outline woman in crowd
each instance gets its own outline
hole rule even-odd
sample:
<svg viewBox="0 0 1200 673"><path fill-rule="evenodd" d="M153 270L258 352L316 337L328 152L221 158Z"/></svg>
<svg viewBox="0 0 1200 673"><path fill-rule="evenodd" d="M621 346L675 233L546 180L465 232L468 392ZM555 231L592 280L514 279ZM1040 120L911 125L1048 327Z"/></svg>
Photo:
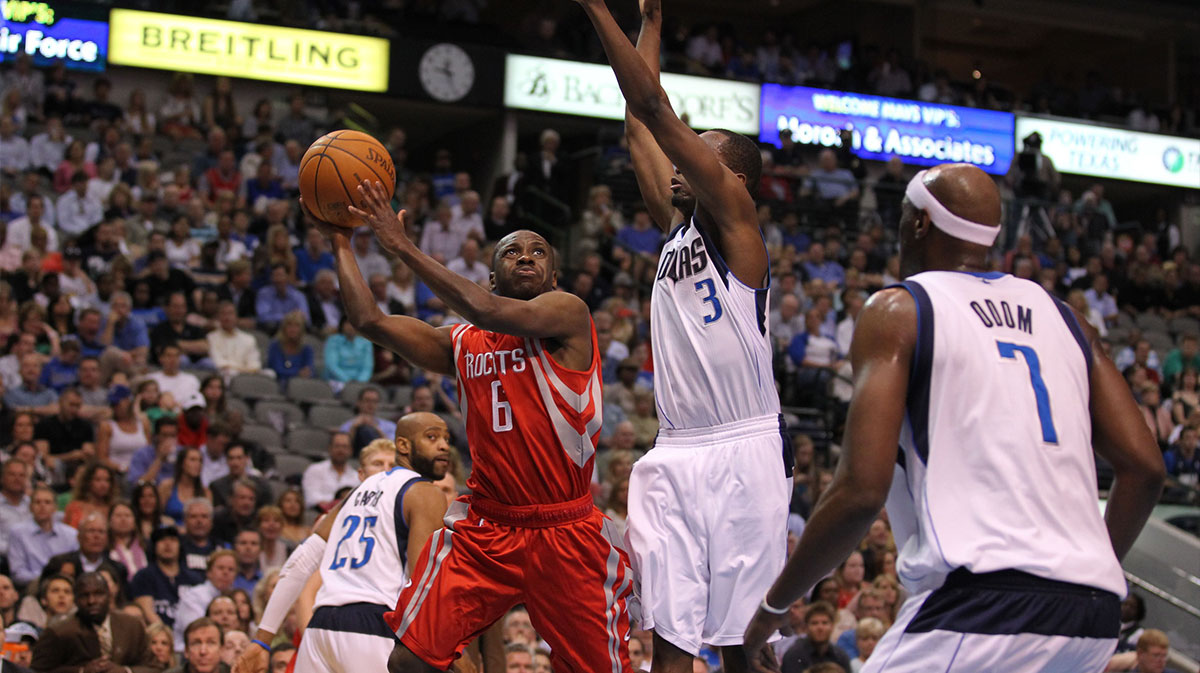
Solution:
<svg viewBox="0 0 1200 673"><path fill-rule="evenodd" d="M133 507L125 501L119 501L112 506L109 513L109 558L125 565L128 571L128 577L123 581L130 581L136 572L147 566L147 556L138 527Z"/></svg>
<svg viewBox="0 0 1200 673"><path fill-rule="evenodd" d="M907 596L907 593L894 575L881 573L872 581L872 585L882 600L884 609L888 616L890 622L894 622L903 603Z"/></svg>
<svg viewBox="0 0 1200 673"><path fill-rule="evenodd" d="M0 574L0 621L4 624L10 624L16 620L17 606L20 599L20 595L15 586L11 578L7 575Z"/></svg>
<svg viewBox="0 0 1200 673"><path fill-rule="evenodd" d="M154 113L148 110L145 94L141 89L136 89L131 92L128 105L125 114L125 123L129 130L136 136L142 136L155 133L157 129L156 117Z"/></svg>
<svg viewBox="0 0 1200 673"><path fill-rule="evenodd" d="M108 399L112 412L112 419L100 422L97 432L95 445L97 460L123 474L128 470L134 454L149 442L149 433L145 422L136 415L131 389L123 384L110 387Z"/></svg>
<svg viewBox="0 0 1200 673"><path fill-rule="evenodd" d="M252 599L250 595L245 589L235 588L230 592L230 596L233 600L236 608L237 624L237 629L245 633L252 633L256 631L256 615L254 612Z"/></svg>
<svg viewBox="0 0 1200 673"><path fill-rule="evenodd" d="M18 331L18 305L13 296L12 287L6 282L0 280L0 343L7 343L10 337Z"/></svg>
<svg viewBox="0 0 1200 673"><path fill-rule="evenodd" d="M200 243L192 235L190 221L186 215L181 215L173 221L165 246L165 252L170 265L176 268L185 270L194 266L200 255Z"/></svg>
<svg viewBox="0 0 1200 673"><path fill-rule="evenodd" d="M210 423L215 422L224 416L227 406L227 399L226 390L223 378L219 375L211 375L202 380L201 391L206 401L206 413L209 419Z"/></svg>
<svg viewBox="0 0 1200 673"><path fill-rule="evenodd" d="M893 541L890 526L887 520L881 516L873 522L859 548L863 557L866 579L871 580L881 572L884 553L895 550L895 545Z"/></svg>
<svg viewBox="0 0 1200 673"><path fill-rule="evenodd" d="M253 617L255 622L260 619L265 608L279 580L280 568L274 568L265 572L261 580L256 584L252 598L252 609Z"/></svg>
<svg viewBox="0 0 1200 673"><path fill-rule="evenodd" d="M242 125L242 120L238 113L232 90L232 81L227 77L218 77L214 79L212 92L204 99L204 117L205 127L210 128L218 127L224 129L236 128Z"/></svg>
<svg viewBox="0 0 1200 673"><path fill-rule="evenodd" d="M865 618L858 621L855 630L855 638L859 656L851 660L851 669L849 673L858 673L873 653L876 646L885 631L885 625L877 619L871 618Z"/></svg>
<svg viewBox="0 0 1200 673"><path fill-rule="evenodd" d="M256 526L262 536L262 551L260 557L260 566L264 569L278 568L282 566L294 547L286 542L282 537L285 525L285 520L280 507L268 505L258 510Z"/></svg>
<svg viewBox="0 0 1200 673"><path fill-rule="evenodd" d="M264 245L257 251L255 256L258 264L259 275L269 277L272 268L277 264L284 265L293 284L296 284L297 260L292 248L290 235L285 225L275 224L268 229Z"/></svg>
<svg viewBox="0 0 1200 673"><path fill-rule="evenodd" d="M139 536L144 544L149 541L154 530L161 527L173 525L175 521L164 514L158 488L153 482L143 480L136 482L131 495L134 509L135 526Z"/></svg>
<svg viewBox="0 0 1200 673"><path fill-rule="evenodd" d="M96 178L96 168L94 163L86 160L85 155L86 148L83 142L79 140L74 140L66 147L63 160L59 165L54 175L53 185L56 192L61 195L70 189L72 179L76 172L84 172L88 178Z"/></svg>
<svg viewBox="0 0 1200 673"><path fill-rule="evenodd" d="M367 382L372 377L374 357L372 344L357 333L347 316L343 315L338 327L338 333L327 338L324 345L324 354L325 376L338 392L348 381Z"/></svg>
<svg viewBox="0 0 1200 673"><path fill-rule="evenodd" d="M75 528L88 514L97 513L107 519L111 508L116 501L119 488L116 482L116 474L109 466L96 461L87 463L76 483L73 498L64 511L63 522Z"/></svg>
<svg viewBox="0 0 1200 673"><path fill-rule="evenodd" d="M151 651L155 658L155 665L161 669L168 669L178 665L177 657L173 649L173 634L170 627L160 622L149 626L146 631Z"/></svg>
<svg viewBox="0 0 1200 673"><path fill-rule="evenodd" d="M116 572L113 568L101 565L97 570L105 579L109 589L110 611L119 611L129 605L129 600L124 589L125 578L118 578ZM133 614L140 617L141 615L141 609L134 606Z"/></svg>
<svg viewBox="0 0 1200 673"><path fill-rule="evenodd" d="M157 381L150 379L145 379L137 385L134 403L135 413L145 416L145 422L151 428L163 416L170 415L170 411L162 405L162 396Z"/></svg>
<svg viewBox="0 0 1200 673"><path fill-rule="evenodd" d="M61 335L70 335L76 332L74 317L75 310L71 303L71 297L65 294L59 294L51 303L48 309L47 325Z"/></svg>
<svg viewBox="0 0 1200 673"><path fill-rule="evenodd" d="M283 386L294 376L312 377L314 367L314 355L312 347L303 341L305 333L305 319L299 311L293 311L285 316L281 322L276 338L269 344L267 361L268 367L275 371L277 378Z"/></svg>
<svg viewBox="0 0 1200 673"><path fill-rule="evenodd" d="M119 181L109 195L108 206L104 214L106 220L132 218L136 213L132 190L129 185Z"/></svg>
<svg viewBox="0 0 1200 673"><path fill-rule="evenodd" d="M1198 393L1198 378L1197 371L1189 367L1180 372L1177 378L1175 389L1171 399L1171 413L1173 422L1177 425L1182 425L1191 414L1200 408L1200 393Z"/></svg>
<svg viewBox="0 0 1200 673"><path fill-rule="evenodd" d="M279 497L277 503L284 520L284 525L280 537L284 541L293 545L299 545L308 537L310 530L304 519L304 503L302 491L298 488L292 487L282 493Z"/></svg>
<svg viewBox="0 0 1200 673"><path fill-rule="evenodd" d="M862 553L854 550L837 569L834 576L838 584L838 593L836 607L840 609L845 608L856 595L861 591L865 584L864 579L865 570Z"/></svg>
<svg viewBox="0 0 1200 673"><path fill-rule="evenodd" d="M616 526L619 538L623 538L625 531L628 512L628 495L629 481L627 477L613 483L611 491L605 509L605 513L613 522Z"/></svg>
<svg viewBox="0 0 1200 673"><path fill-rule="evenodd" d="M173 477L162 482L159 486L159 497L164 504L164 513L172 518L181 526L184 522L184 504L197 497L201 497L211 500L211 491L202 485L201 477L203 462L201 451L198 447L182 447L177 455Z"/></svg>
<svg viewBox="0 0 1200 673"><path fill-rule="evenodd" d="M1151 432L1161 447L1167 446L1174 427L1171 416L1171 412L1161 402L1161 392L1157 384L1150 382L1145 382L1139 389L1140 394L1138 408Z"/></svg>

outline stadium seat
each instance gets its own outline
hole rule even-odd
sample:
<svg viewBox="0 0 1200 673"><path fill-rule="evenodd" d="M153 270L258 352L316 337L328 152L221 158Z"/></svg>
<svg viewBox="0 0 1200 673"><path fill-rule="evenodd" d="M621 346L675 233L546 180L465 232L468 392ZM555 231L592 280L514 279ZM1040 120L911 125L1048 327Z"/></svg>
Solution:
<svg viewBox="0 0 1200 673"><path fill-rule="evenodd" d="M1196 335L1200 334L1200 323L1197 319L1186 316L1182 316L1172 319L1169 323L1170 332L1176 335L1185 335L1189 334Z"/></svg>
<svg viewBox="0 0 1200 673"><path fill-rule="evenodd" d="M319 405L315 405L309 410L308 423L313 426L332 430L340 427L341 425L355 416L355 412L342 406Z"/></svg>
<svg viewBox="0 0 1200 673"><path fill-rule="evenodd" d="M1166 333L1168 330L1168 326L1165 320L1159 315L1154 313L1146 312L1138 315L1135 321L1138 327L1145 332L1153 331Z"/></svg>
<svg viewBox="0 0 1200 673"><path fill-rule="evenodd" d="M285 492L290 488L290 484L278 478L272 478L267 481L271 494L271 502L273 503L277 502L284 492ZM278 474L278 465L276 471Z"/></svg>
<svg viewBox="0 0 1200 673"><path fill-rule="evenodd" d="M237 397L227 394L225 402L227 412L236 410L242 414L243 418L248 418L252 417L252 411L249 405L243 400Z"/></svg>
<svg viewBox="0 0 1200 673"><path fill-rule="evenodd" d="M296 425L303 424L305 417L303 410L296 404L285 401L261 401L255 407L255 417L257 422L273 427L282 431Z"/></svg>
<svg viewBox="0 0 1200 673"><path fill-rule="evenodd" d="M241 439L254 442L259 444L272 453L277 453L283 446L283 437L281 433L272 427L266 425L252 424L246 424L243 428L239 436Z"/></svg>
<svg viewBox="0 0 1200 673"><path fill-rule="evenodd" d="M328 456L328 450L331 434L330 430L305 426L295 429L288 433L286 444L289 453L322 459Z"/></svg>
<svg viewBox="0 0 1200 673"><path fill-rule="evenodd" d="M1143 334L1143 338L1150 342L1151 348L1159 354L1160 360L1165 358L1168 353L1175 347L1174 341L1169 334L1164 331L1148 331Z"/></svg>
<svg viewBox="0 0 1200 673"><path fill-rule="evenodd" d="M1114 344L1126 344L1130 333L1130 328L1118 326L1116 327L1109 328L1105 340Z"/></svg>
<svg viewBox="0 0 1200 673"><path fill-rule="evenodd" d="M325 372L324 365L324 341L319 337L309 334L303 338L303 343L312 347L314 358L314 376L319 377L324 376Z"/></svg>
<svg viewBox="0 0 1200 673"><path fill-rule="evenodd" d="M407 406L411 403L413 391L413 387L409 385L400 385L395 387L392 396L392 403L397 406L402 408Z"/></svg>
<svg viewBox="0 0 1200 673"><path fill-rule="evenodd" d="M261 374L246 373L238 375L232 379L229 388L229 393L236 397L251 400L282 400L284 396L280 394L278 382L274 378Z"/></svg>
<svg viewBox="0 0 1200 673"><path fill-rule="evenodd" d="M352 381L345 384L339 396L342 403L350 407L354 406L362 390L369 387L375 389L379 392L381 399L386 399L386 394L382 386L372 383Z"/></svg>
<svg viewBox="0 0 1200 673"><path fill-rule="evenodd" d="M1132 317L1127 312L1121 311L1117 313L1116 325L1127 328L1131 328L1136 326Z"/></svg>
<svg viewBox="0 0 1200 673"><path fill-rule="evenodd" d="M310 404L336 401L333 391L329 384L324 379L294 377L288 383L286 393L287 398L292 401L303 404Z"/></svg>
<svg viewBox="0 0 1200 673"><path fill-rule="evenodd" d="M263 361L265 364L267 357L268 349L273 337L262 331L257 329L250 332L255 339L257 344Z"/></svg>
<svg viewBox="0 0 1200 673"><path fill-rule="evenodd" d="M276 472L281 479L297 478L302 475L306 468L313 462L307 457L302 455L284 454L276 455Z"/></svg>

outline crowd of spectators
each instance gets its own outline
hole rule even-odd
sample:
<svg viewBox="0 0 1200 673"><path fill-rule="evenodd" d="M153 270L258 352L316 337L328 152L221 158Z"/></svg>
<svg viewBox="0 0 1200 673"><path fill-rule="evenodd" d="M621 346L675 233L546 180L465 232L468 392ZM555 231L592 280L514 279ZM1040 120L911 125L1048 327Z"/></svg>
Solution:
<svg viewBox="0 0 1200 673"><path fill-rule="evenodd" d="M135 90L125 105L110 100L111 83L102 77L78 78L58 66L42 71L19 58L0 80L0 459L0 618L9 629L6 656L37 671L101 660L139 672L169 668L206 673L234 661L274 585L275 572L320 513L361 479L371 443L394 435L396 418L407 411L436 411L448 421L463 454L446 491L457 494L471 464L452 380L415 369L357 335L342 310L332 256L318 231L306 229L294 199L302 150L330 125L298 95L238 110L231 80L216 77L201 88L190 75L175 75L164 95ZM870 293L898 279L895 232L903 186L914 170L894 159L877 178L845 153L808 153L785 140L783 149L765 148L759 216L772 261L770 319L778 386L795 433L796 471L789 539L794 544L816 499L831 479L849 392L847 354L855 319ZM1164 450L1174 499L1195 501L1199 463L1200 267L1166 219L1145 228L1121 222L1098 184L1079 196L1062 191L1046 212L1051 227L1018 235L993 255L994 268L1035 281L1081 310L1102 331ZM619 526L625 525L630 470L657 433L649 339L649 292L664 236L624 188L632 181L627 150L619 145L604 153L605 170L569 223L560 285L588 302L601 350L606 400L594 490L596 501ZM491 244L520 223L522 190L532 184L571 199L557 132L545 130L536 149L484 191L445 149L435 152L429 173L409 167L403 128L381 134L397 168L396 204L409 210L414 241L450 268L486 287ZM904 599L885 515L836 574L793 608L788 635L777 647L784 671L818 670L827 662L853 672L867 659ZM460 320L405 266L391 262L365 230L352 238L359 268L382 310L448 325ZM505 619L510 663L548 672L544 646L520 609ZM652 642L641 634L630 643L638 667L648 666ZM278 657L305 620L300 608L279 640Z"/></svg>

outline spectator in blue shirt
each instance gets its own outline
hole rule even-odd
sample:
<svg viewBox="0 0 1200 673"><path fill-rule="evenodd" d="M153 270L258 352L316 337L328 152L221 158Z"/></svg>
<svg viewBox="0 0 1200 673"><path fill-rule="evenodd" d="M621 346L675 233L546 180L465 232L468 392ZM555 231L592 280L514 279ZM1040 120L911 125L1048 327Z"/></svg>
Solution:
<svg viewBox="0 0 1200 673"><path fill-rule="evenodd" d="M652 256L657 255L663 241L663 232L653 224L648 212L644 209L638 209L634 214L631 225L620 230L617 235L617 242L631 252L640 253Z"/></svg>
<svg viewBox="0 0 1200 673"><path fill-rule="evenodd" d="M53 390L41 385L39 381L42 367L40 356L36 354L28 354L20 361L19 370L21 381L20 385L7 391L4 395L4 404L12 409L29 411L39 416L48 416L58 413L58 394Z"/></svg>
<svg viewBox="0 0 1200 673"><path fill-rule="evenodd" d="M1194 426L1184 426L1176 443L1171 446L1164 454L1163 458L1167 473L1183 482L1191 482L1187 484L1196 488L1198 476L1200 472L1200 429Z"/></svg>
<svg viewBox="0 0 1200 673"><path fill-rule="evenodd" d="M369 341L357 334L349 320L344 314L338 327L340 332L331 336L325 341L324 350L325 377L337 386L352 381L367 382L372 375L374 361L372 345Z"/></svg>
<svg viewBox="0 0 1200 673"><path fill-rule="evenodd" d="M852 173L848 169L838 167L836 154L833 150L827 149L820 152L818 168L812 172L811 176L804 188L804 195L813 194L819 202L833 208L840 208L857 199L860 194L857 181Z"/></svg>
<svg viewBox="0 0 1200 673"><path fill-rule="evenodd" d="M53 556L78 550L78 538L76 530L56 519L55 515L57 510L55 492L48 485L38 484L33 487L30 508L34 520L16 526L10 533L9 550L9 561L14 580L21 586L38 578L42 570Z"/></svg>
<svg viewBox="0 0 1200 673"><path fill-rule="evenodd" d="M144 323L137 317L133 315L133 305L131 296L127 292L119 291L113 293L110 300L111 314L106 322L101 340L128 354L134 364L145 364L150 344L148 331Z"/></svg>
<svg viewBox="0 0 1200 673"><path fill-rule="evenodd" d="M270 343L268 350L267 364L276 374L277 378L284 387L291 377L299 376L308 377L313 376L314 354L311 346L303 342L305 318L299 311L292 311L283 317L275 340Z"/></svg>
<svg viewBox="0 0 1200 673"><path fill-rule="evenodd" d="M155 529L151 536L152 562L133 576L130 587L133 600L141 608L148 623L160 622L173 628L179 596L179 587L200 584L204 579L203 575L181 567L181 535L173 525Z"/></svg>
<svg viewBox="0 0 1200 673"><path fill-rule="evenodd" d="M297 276L304 285L311 285L318 271L324 269L335 270L335 262L331 253L327 248L323 237L317 227L310 227L306 233L305 244L294 249L294 253L297 263Z"/></svg>
<svg viewBox="0 0 1200 673"><path fill-rule="evenodd" d="M287 268L284 264L274 264L271 269L270 284L260 289L256 296L256 310L258 324L268 331L280 325L285 316L293 312L300 312L302 321L302 327L311 323L307 299L302 292L293 286Z"/></svg>
<svg viewBox="0 0 1200 673"><path fill-rule="evenodd" d="M841 287L845 282L845 273L843 267L835 261L825 259L825 248L820 242L814 242L809 246L808 258L804 265L805 273L809 279L820 279L830 286Z"/></svg>
<svg viewBox="0 0 1200 673"><path fill-rule="evenodd" d="M135 452L131 458L126 477L130 484L135 484L140 481L147 481L158 484L173 476L175 461L178 450L178 420L172 416L161 416L154 423L155 435L151 443Z"/></svg>
<svg viewBox="0 0 1200 673"><path fill-rule="evenodd" d="M272 165L268 161L264 161L259 164L255 178L247 179L246 190L247 204L251 207L256 207L259 198L264 198L270 200L280 200L286 197L280 180L274 177Z"/></svg>
<svg viewBox="0 0 1200 673"><path fill-rule="evenodd" d="M39 380L40 384L52 389L57 393L61 393L65 388L75 385L78 380L78 371L81 347L77 340L69 339L62 342L59 356L52 359L43 366Z"/></svg>

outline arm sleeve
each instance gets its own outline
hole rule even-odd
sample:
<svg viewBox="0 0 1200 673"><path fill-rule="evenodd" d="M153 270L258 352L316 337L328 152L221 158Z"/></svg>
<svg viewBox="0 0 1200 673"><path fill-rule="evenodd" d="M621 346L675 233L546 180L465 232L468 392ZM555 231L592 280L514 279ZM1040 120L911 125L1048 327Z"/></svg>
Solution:
<svg viewBox="0 0 1200 673"><path fill-rule="evenodd" d="M281 570L277 584L263 612L262 618L257 626L261 629L275 634L303 589L310 576L317 572L327 543L319 535L313 534L308 537L289 557Z"/></svg>

